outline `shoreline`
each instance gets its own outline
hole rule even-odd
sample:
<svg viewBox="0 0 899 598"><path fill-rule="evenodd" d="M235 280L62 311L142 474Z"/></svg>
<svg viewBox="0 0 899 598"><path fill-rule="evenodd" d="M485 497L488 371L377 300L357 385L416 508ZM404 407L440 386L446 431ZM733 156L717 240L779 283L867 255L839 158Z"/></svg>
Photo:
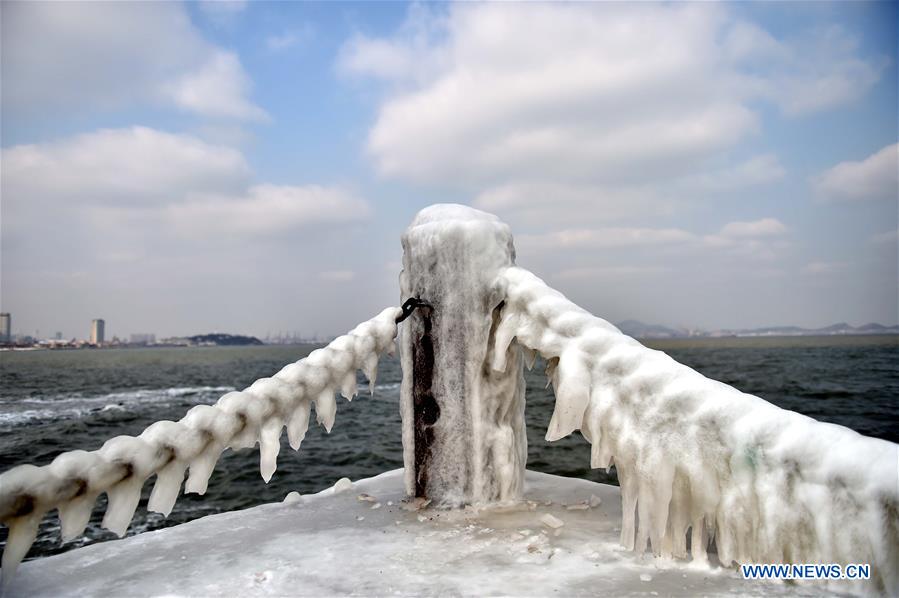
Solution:
<svg viewBox="0 0 899 598"><path fill-rule="evenodd" d="M859 333L770 335L766 334L750 335L672 337L633 337L642 344L654 348L662 349L668 348L746 346L754 343L758 346L785 346L864 345L884 345L899 344L899 333ZM198 344L194 345L172 344L132 345L127 344L100 346L34 346L0 347L0 352L10 353L56 351L68 351L164 349L199 349L269 347L295 347L324 346L328 341L310 342L295 343L233 344Z"/></svg>

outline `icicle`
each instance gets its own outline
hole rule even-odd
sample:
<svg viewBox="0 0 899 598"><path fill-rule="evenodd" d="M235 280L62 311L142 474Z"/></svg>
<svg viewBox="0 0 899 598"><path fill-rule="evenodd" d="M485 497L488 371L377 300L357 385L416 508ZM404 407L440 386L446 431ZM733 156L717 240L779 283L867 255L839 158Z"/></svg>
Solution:
<svg viewBox="0 0 899 598"><path fill-rule="evenodd" d="M99 493L92 492L81 495L59 505L58 510L61 526L61 542L64 543L70 541L82 534L90 520L93 508Z"/></svg>
<svg viewBox="0 0 899 598"><path fill-rule="evenodd" d="M224 448L222 444L213 440L207 447L190 462L189 467L189 475L184 487L184 493L195 493L201 495L205 494L208 487L208 481Z"/></svg>
<svg viewBox="0 0 899 598"><path fill-rule="evenodd" d="M590 375L585 363L585 358L578 350L562 354L558 361L558 365L553 374L553 384L556 396L555 408L546 435L546 441L552 441L560 439L580 428L589 402L590 392Z"/></svg>
<svg viewBox="0 0 899 598"><path fill-rule="evenodd" d="M204 446L189 462L189 472L184 491L190 493L205 494L208 485L208 481L221 454L234 434L242 427L241 419L234 415L214 406L199 405L191 409L181 421L185 425L196 430L203 436Z"/></svg>
<svg viewBox="0 0 899 598"><path fill-rule="evenodd" d="M154 486L148 501L147 509L152 512L156 512L168 517L176 501L182 485L187 467L187 463L179 460L174 460L158 471Z"/></svg>
<svg viewBox="0 0 899 598"><path fill-rule="evenodd" d="M314 402L316 411L317 420L325 429L329 434L335 420L337 405L334 390L329 387L323 390L316 398Z"/></svg>
<svg viewBox="0 0 899 598"><path fill-rule="evenodd" d="M377 377L378 357L377 353L370 353L364 358L363 363L362 370L369 383L370 396L373 397Z"/></svg>
<svg viewBox="0 0 899 598"><path fill-rule="evenodd" d="M699 563L705 563L707 560L707 553L708 537L705 530L704 517L700 516L692 521L691 542L691 556L694 562Z"/></svg>
<svg viewBox="0 0 899 598"><path fill-rule="evenodd" d="M525 365L529 371L532 370L535 364L537 355L537 351L533 349L522 346L523 356L525 361Z"/></svg>
<svg viewBox="0 0 899 598"><path fill-rule="evenodd" d="M108 504L102 523L103 527L115 533L120 537L124 536L139 502L143 481L132 476L107 490Z"/></svg>
<svg viewBox="0 0 899 598"><path fill-rule="evenodd" d="M296 451L298 451L304 438L308 428L310 413L310 403L306 401L302 401L295 409L287 424L287 430L290 446Z"/></svg>
<svg viewBox="0 0 899 598"><path fill-rule="evenodd" d="M547 380L545 387L547 389L553 384L556 370L558 366L559 362L559 357L553 357L546 360L545 373Z"/></svg>
<svg viewBox="0 0 899 598"><path fill-rule="evenodd" d="M649 535L651 547L656 556L660 556L662 552L662 539L665 535L668 523L669 508L673 491L674 475L674 465L662 456L659 463L652 463L648 482L651 487L651 503L649 517Z"/></svg>
<svg viewBox="0 0 899 598"><path fill-rule="evenodd" d="M346 374L341 382L340 391L342 396L346 399L350 401L357 395L357 380L356 371L352 370Z"/></svg>
<svg viewBox="0 0 899 598"><path fill-rule="evenodd" d="M638 497L638 481L632 467L625 462L624 458L616 456L616 462L622 503L621 544L626 550L634 550L635 546L636 509Z"/></svg>
<svg viewBox="0 0 899 598"><path fill-rule="evenodd" d="M58 506L58 510L61 526L61 542L66 542L80 535L88 524L92 510L99 492L91 488L97 482L93 466L96 459L95 455L82 451L73 451L59 455L47 468L48 472L59 480L63 480L70 489L61 497Z"/></svg>
<svg viewBox="0 0 899 598"><path fill-rule="evenodd" d="M506 368L506 357L508 349L515 336L519 321L518 316L514 313L506 317L501 319L500 323L495 332L495 336L492 368L494 371L503 372Z"/></svg>
<svg viewBox="0 0 899 598"><path fill-rule="evenodd" d="M23 558L24 558L37 536L39 525L44 513L35 512L30 515L17 518L8 523L9 533L0 564L3 576L3 584L5 585L11 580Z"/></svg>
<svg viewBox="0 0 899 598"><path fill-rule="evenodd" d="M158 453L150 444L139 438L120 436L106 442L97 453L106 462L118 465L120 472L120 480L107 488L108 504L102 526L112 531L121 537L125 533L140 499L141 490L144 480L152 473Z"/></svg>
<svg viewBox="0 0 899 598"><path fill-rule="evenodd" d="M259 438L260 450L260 472L264 481L268 483L277 468L277 459L280 449L280 439L281 431L284 425L282 419L273 417L264 423L261 429Z"/></svg>

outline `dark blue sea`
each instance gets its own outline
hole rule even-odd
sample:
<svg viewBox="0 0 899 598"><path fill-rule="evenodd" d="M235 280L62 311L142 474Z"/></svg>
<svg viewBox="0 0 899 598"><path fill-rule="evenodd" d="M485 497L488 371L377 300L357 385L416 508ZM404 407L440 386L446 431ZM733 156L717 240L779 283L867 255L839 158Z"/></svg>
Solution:
<svg viewBox="0 0 899 598"><path fill-rule="evenodd" d="M48 464L60 451L99 448L106 439L122 434L137 435L150 423L161 419L178 420L192 405L214 403L222 394L245 386L308 354L316 346L267 346L0 352L0 472L23 463ZM645 342L708 376L800 413L855 429L860 433L899 443L899 336L801 337L674 340ZM205 496L182 495L168 518L145 511L149 482L128 534L170 526L210 514L279 501L291 490L308 493L324 489L341 477L358 479L403 466L398 400L401 375L397 359L386 358L381 361L374 399L362 394L350 403L339 398L337 420L330 435L313 425L297 454L283 441L278 470L267 486L258 473L258 451L226 452L219 461ZM554 406L551 390L546 391L542 363L528 373L527 417L530 469L616 484L615 474L589 469L589 445L578 435L551 444L542 440ZM115 538L100 527L106 497L101 496L84 537L60 547L58 518L53 513L46 518L28 559L62 552L81 545ZM0 526L0 547L5 543L7 529Z"/></svg>

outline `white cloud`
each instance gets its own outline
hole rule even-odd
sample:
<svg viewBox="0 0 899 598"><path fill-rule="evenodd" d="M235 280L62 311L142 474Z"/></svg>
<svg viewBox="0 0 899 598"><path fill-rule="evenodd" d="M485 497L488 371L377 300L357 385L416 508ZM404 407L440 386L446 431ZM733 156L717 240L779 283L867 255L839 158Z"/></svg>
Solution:
<svg viewBox="0 0 899 598"><path fill-rule="evenodd" d="M554 163L573 156L579 161L594 157L606 159L613 148L625 154L627 163L659 154L669 157L728 146L754 128L756 120L746 102L752 97L770 95L789 83L799 90L811 88L816 102L833 106L853 99L843 92L827 95L830 86L851 88L855 98L878 79L874 68L862 82L842 71L866 66L842 31L835 27L811 38L811 42L780 42L755 26L733 20L719 7L686 5L625 7L609 5L481 4L452 6L448 17L416 10L395 38L375 39L356 36L343 49L340 66L346 72L409 83L386 101L371 134L370 148L384 174L427 179L453 176L454 171L473 166L492 174L522 160L532 164L555 150L563 152ZM781 61L769 78L741 71L742 62L775 58ZM802 106L808 99L777 99L785 105ZM811 54L830 47L825 60ZM460 156L448 163L434 159ZM460 145L474 153L456 152Z"/></svg>
<svg viewBox="0 0 899 598"><path fill-rule="evenodd" d="M716 70L707 57L719 17L716 11L685 6L661 9L657 7L595 7L588 5L455 5L447 22L446 42L433 41L423 51L418 36L404 49L395 42L375 40L349 48L355 70L396 78L404 69L412 80L422 77L409 63L442 64L426 81L402 90L383 105L369 139L369 148L383 174L418 180L445 182L459 179L479 184L539 171L543 178L608 181L652 177L662 172L675 173L684 162L731 145L756 127L756 117L736 99L716 92L706 69Z"/></svg>
<svg viewBox="0 0 899 598"><path fill-rule="evenodd" d="M899 242L899 230L893 230L882 233L879 233L872 236L871 241L876 244L886 244L895 243Z"/></svg>
<svg viewBox="0 0 899 598"><path fill-rule="evenodd" d="M203 13L213 18L225 16L234 16L241 13L248 7L248 0L201 0L198 4Z"/></svg>
<svg viewBox="0 0 899 598"><path fill-rule="evenodd" d="M725 237L734 238L754 238L775 236L784 234L787 230L786 226L778 220L773 218L765 218L760 220L745 222L732 222L725 225L721 230L720 234Z"/></svg>
<svg viewBox="0 0 899 598"><path fill-rule="evenodd" d="M515 244L530 251L549 249L595 249L675 244L680 244L696 241L697 237L689 232L680 229L626 228L603 228L599 229L579 229L565 230L539 235L518 235Z"/></svg>
<svg viewBox="0 0 899 598"><path fill-rule="evenodd" d="M785 170L774 154L763 154L730 166L709 169L704 172L671 179L661 184L652 181L623 184L597 184L579 181L562 182L525 179L511 183L492 185L475 196L473 203L478 208L507 215L512 213L518 221L531 225L554 226L565 226L574 220L593 219L605 221L625 219L629 216L638 216L650 213L654 215L672 215L692 198L718 195L737 190L769 184L785 177Z"/></svg>
<svg viewBox="0 0 899 598"><path fill-rule="evenodd" d="M325 271L320 273L320 278L330 282L349 282L355 279L355 272L348 270L335 270L333 271Z"/></svg>
<svg viewBox="0 0 899 598"><path fill-rule="evenodd" d="M266 184L251 187L245 196L231 197L212 197L192 199L170 206L167 211L168 221L174 229L185 235L246 235L259 237L296 230L302 227L359 221L368 217L370 213L368 205L365 201L342 189L317 186L279 186Z"/></svg>
<svg viewBox="0 0 899 598"><path fill-rule="evenodd" d="M894 144L885 147L861 161L848 161L840 163L812 178L811 182L817 196L823 200L842 201L876 200L889 199L896 201L899 197L899 144Z"/></svg>
<svg viewBox="0 0 899 598"><path fill-rule="evenodd" d="M756 261L773 261L779 258L782 251L788 247L790 243L785 237L789 229L781 222L774 218L765 218L755 221L738 221L727 223L715 234L705 235L702 239L702 247L717 251L726 251L731 255L745 259L750 259Z"/></svg>
<svg viewBox="0 0 899 598"><path fill-rule="evenodd" d="M501 211L506 219L569 225L579 222L668 211L687 201L782 180L787 171L770 151L747 155L740 148L760 132L760 104L774 105L787 115L798 115L848 104L865 94L880 77L881 67L863 60L855 43L839 26L782 39L733 15L728 6L690 3L625 5L613 3L462 3L450 5L446 12L416 7L396 35L379 39L357 35L344 45L337 68L344 74L384 82L384 98L368 137L368 151L381 175L420 183L454 187L475 196L476 206ZM546 207L547 200L559 203L556 212Z"/></svg>
<svg viewBox="0 0 899 598"><path fill-rule="evenodd" d="M673 209L672 196L660 193L650 185L611 186L574 182L545 181L524 179L520 181L492 186L481 192L474 198L473 205L481 209L506 215L514 215L517 220L536 225L566 226L572 224L573 214L589 220L594 215L605 221L619 219L637 213L650 211L655 214L670 213Z"/></svg>
<svg viewBox="0 0 899 598"><path fill-rule="evenodd" d="M345 76L369 76L384 80L405 81L412 79L423 83L432 79L435 73L444 70L447 58L442 49L434 44L447 28L448 21L445 15L426 4L415 3L410 5L405 20L394 38L372 38L359 34L352 37L341 47L337 64L338 71Z"/></svg>
<svg viewBox="0 0 899 598"><path fill-rule="evenodd" d="M70 112L121 109L138 103L172 107L203 116L260 120L265 113L249 100L250 82L236 55L210 44L193 25L183 5L170 2L133 3L96 3L86 2L52 3L4 3L2 25L3 74L2 99L4 110L35 117L60 109Z"/></svg>
<svg viewBox="0 0 899 598"><path fill-rule="evenodd" d="M735 165L686 177L679 182L689 188L699 189L718 192L727 191L771 183L783 179L786 171L775 154L762 154Z"/></svg>
<svg viewBox="0 0 899 598"><path fill-rule="evenodd" d="M678 246L699 249L706 248L739 247L745 250L756 248L788 233L787 227L775 218L764 218L759 220L742 222L738 221L725 224L717 233L705 235L696 234L679 228L644 228L610 227L591 229L569 229L540 234L516 236L516 245L529 252L539 251L594 250L665 246Z"/></svg>
<svg viewBox="0 0 899 598"><path fill-rule="evenodd" d="M240 152L232 148L209 144L191 136L167 133L144 127L133 127L124 129L108 129L47 143L16 146L2 150L4 203L36 202L48 198L76 205L83 202L125 204L152 201L174 201L190 192L221 192L244 186L250 175L250 169Z"/></svg>
<svg viewBox="0 0 899 598"><path fill-rule="evenodd" d="M858 41L837 25L814 28L783 39L776 39L770 34L752 23L737 22L727 31L722 50L736 68L734 84L740 86L749 97L757 97L774 103L788 116L798 116L818 112L851 103L864 96L879 79L889 60L886 56L876 60L866 61L858 56Z"/></svg>
<svg viewBox="0 0 899 598"><path fill-rule="evenodd" d="M843 261L817 261L808 263L803 270L808 274L823 275L836 273L844 271L848 268L848 264Z"/></svg>
<svg viewBox="0 0 899 598"><path fill-rule="evenodd" d="M183 109L212 117L226 117L250 120L264 120L268 118L264 111L247 100L251 83L235 54L219 50L201 67L197 70L186 74L165 87L165 94L169 96L175 105Z"/></svg>
<svg viewBox="0 0 899 598"><path fill-rule="evenodd" d="M266 47L271 51L283 51L296 45L299 41L299 37L293 33L284 33L284 34L268 36L265 41Z"/></svg>
<svg viewBox="0 0 899 598"><path fill-rule="evenodd" d="M363 74L385 79L402 79L408 77L411 70L415 68L415 58L404 45L387 40L365 38L357 35L349 41L342 49L338 65L340 70L346 74Z"/></svg>
<svg viewBox="0 0 899 598"><path fill-rule="evenodd" d="M314 225L331 225L362 220L371 213L368 204L348 191L336 187L257 184L249 186L252 174L242 154L233 148L212 145L188 135L167 133L143 127L99 131L49 143L14 147L2 150L4 226L14 223L15 231L72 229L66 234L107 235L109 230L126 231L131 238L151 237L164 238L175 232L183 237L263 237ZM103 250L119 251L111 247Z"/></svg>
<svg viewBox="0 0 899 598"><path fill-rule="evenodd" d="M314 29L310 23L305 23L300 26L274 35L270 35L265 38L265 45L268 50L272 52L279 52L287 50L294 47L306 44L314 37L315 33Z"/></svg>
<svg viewBox="0 0 899 598"><path fill-rule="evenodd" d="M372 266L386 260L364 233L362 220L372 212L365 201L346 189L331 186L254 184L254 176L240 151L208 143L194 136L137 128L106 130L51 142L2 149L3 175L0 179L4 307L36 322L61 329L102 314L117 330L130 326L163 334L181 334L190 330L264 330L291 323L323 332L336 331L364 318L373 304L358 301L358 297L337 293L317 276L323 271ZM375 307L395 300L394 291L383 292L385 276L359 282ZM55 318L70 324L49 324Z"/></svg>
<svg viewBox="0 0 899 598"><path fill-rule="evenodd" d="M562 270L555 275L555 278L563 280L622 278L654 276L671 271L671 268L658 266L599 266L597 267L571 268Z"/></svg>

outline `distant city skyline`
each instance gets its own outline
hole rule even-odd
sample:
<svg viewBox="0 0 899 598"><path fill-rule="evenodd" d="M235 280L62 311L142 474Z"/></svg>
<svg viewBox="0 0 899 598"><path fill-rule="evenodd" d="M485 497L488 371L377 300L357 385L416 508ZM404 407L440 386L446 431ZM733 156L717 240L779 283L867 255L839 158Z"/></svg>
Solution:
<svg viewBox="0 0 899 598"><path fill-rule="evenodd" d="M748 336L790 336L816 334L830 335L861 334L899 334L899 325L883 325L877 322L868 322L854 326L845 322L840 322L814 329L807 329L790 325L772 326L753 328L717 329L689 328L655 322L643 322L635 320L612 321L622 332L636 338L649 339L695 337ZM35 342L60 341L67 343L72 340L90 345L157 345L157 334L148 332L105 335L105 319L92 319L89 333L86 338L66 336L58 330L52 337L40 335L38 330L35 335L20 332L4 335L4 331L10 331L11 313L0 313L0 342L30 338ZM264 336L249 334L244 336L258 338L266 344L294 344L326 342L334 335L319 336L316 332L310 336L301 334L297 331L278 331L273 335L269 330ZM159 338L159 344L167 344L196 335L235 334L230 331L209 331L205 332L167 335Z"/></svg>
<svg viewBox="0 0 899 598"><path fill-rule="evenodd" d="M400 236L417 211L433 202L461 202L495 213L512 227L520 263L599 317L711 330L793 325L817 329L838 322L896 324L899 316L897 3L747 3L99 3L77 2L0 3L2 155L0 243L0 310L13 314L14 331L85 338L98 314L109 322L106 337L153 333L157 338L220 331L262 337L270 330L310 331L324 338L343 332L389 305L399 305Z"/></svg>

